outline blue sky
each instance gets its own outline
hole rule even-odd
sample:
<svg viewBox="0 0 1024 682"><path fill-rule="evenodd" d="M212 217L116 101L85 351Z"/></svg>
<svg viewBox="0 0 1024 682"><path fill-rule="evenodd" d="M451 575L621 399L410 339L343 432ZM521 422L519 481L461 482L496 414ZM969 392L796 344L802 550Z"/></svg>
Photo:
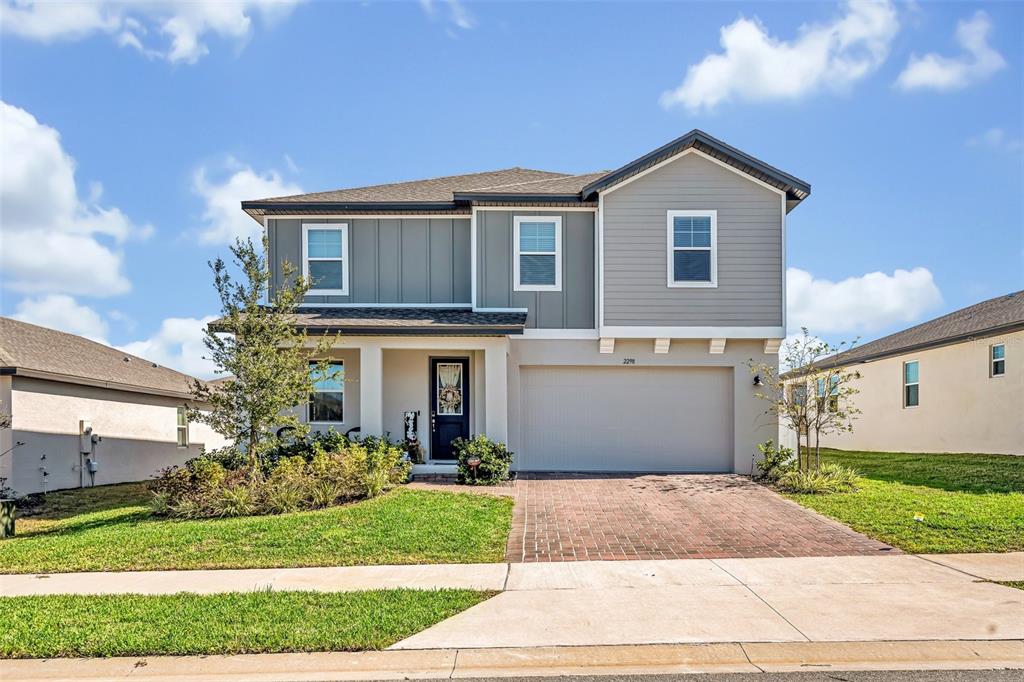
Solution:
<svg viewBox="0 0 1024 682"><path fill-rule="evenodd" d="M15 7L3 0L0 93L3 102L2 313L92 336L188 371L203 372L197 333L202 319L217 312L206 261L225 253L228 236L257 227L236 208L239 199L516 166L575 172L615 168L696 126L811 183L812 196L787 217L791 320L827 338L874 337L1023 286L1024 260L1024 5L1017 3L874 5L835 3L287 3L267 9L262 2L143 5L85 2L72 17L64 7Z"/></svg>

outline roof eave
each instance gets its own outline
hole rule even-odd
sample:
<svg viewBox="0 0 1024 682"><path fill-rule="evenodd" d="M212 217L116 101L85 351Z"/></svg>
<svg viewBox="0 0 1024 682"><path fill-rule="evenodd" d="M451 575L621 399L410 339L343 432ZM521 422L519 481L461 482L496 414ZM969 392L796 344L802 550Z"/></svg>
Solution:
<svg viewBox="0 0 1024 682"><path fill-rule="evenodd" d="M422 210L443 210L456 208L455 202L427 202L423 201L411 202L291 202L259 201L242 201L242 210L261 210L265 211L284 210L292 211L299 210L394 210L399 211Z"/></svg>
<svg viewBox="0 0 1024 682"><path fill-rule="evenodd" d="M9 376L18 376L56 382L90 386L115 390L189 400L193 399L191 393L150 387L78 376L45 371L28 368L7 366L8 367L0 367L0 375Z"/></svg>
<svg viewBox="0 0 1024 682"><path fill-rule="evenodd" d="M495 192L458 192L454 194L455 202L500 202L513 204L518 203L583 203L579 193L550 194L499 193Z"/></svg>

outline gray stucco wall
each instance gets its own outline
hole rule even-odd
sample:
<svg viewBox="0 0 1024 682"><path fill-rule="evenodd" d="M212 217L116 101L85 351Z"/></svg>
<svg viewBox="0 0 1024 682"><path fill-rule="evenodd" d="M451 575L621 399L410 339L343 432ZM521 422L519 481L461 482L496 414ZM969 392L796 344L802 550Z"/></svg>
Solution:
<svg viewBox="0 0 1024 682"><path fill-rule="evenodd" d="M477 215L477 297L479 307L505 308L510 307L529 309L527 326L531 328L562 329L594 329L595 293L594 255L595 241L594 212L542 210L537 211L480 211ZM559 215L562 219L562 291L513 291L513 217L530 215Z"/></svg>
<svg viewBox="0 0 1024 682"><path fill-rule="evenodd" d="M604 325L613 326L781 326L782 318L783 255L782 250L782 203L779 195L705 158L692 153L662 167L603 197L605 306ZM667 214L668 210L717 210L718 282L717 288L671 288L667 286Z"/></svg>
<svg viewBox="0 0 1024 682"><path fill-rule="evenodd" d="M470 302L470 219L407 218L399 219L349 218L306 221L324 223L347 223L349 227L349 296L307 296L306 303L443 303L464 304ZM268 223L272 276L271 291L282 285L281 262L288 261L301 273L302 243L302 219L270 219Z"/></svg>

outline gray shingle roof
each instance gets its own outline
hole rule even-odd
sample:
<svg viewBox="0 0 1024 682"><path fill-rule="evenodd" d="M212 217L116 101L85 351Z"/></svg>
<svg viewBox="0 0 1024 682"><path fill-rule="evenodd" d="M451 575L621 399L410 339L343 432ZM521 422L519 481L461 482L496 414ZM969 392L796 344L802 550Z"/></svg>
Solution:
<svg viewBox="0 0 1024 682"><path fill-rule="evenodd" d="M434 334L454 336L490 336L522 333L526 322L527 313L491 312L476 312L466 308L381 308L371 307L359 308L305 307L294 316L296 326L305 327L310 334L333 333L360 335L427 335Z"/></svg>
<svg viewBox="0 0 1024 682"><path fill-rule="evenodd" d="M183 397L189 397L193 377L111 347L74 335L0 316L0 367L7 373L30 375L37 373L52 375L56 379L63 377L72 382Z"/></svg>
<svg viewBox="0 0 1024 682"><path fill-rule="evenodd" d="M930 347L943 345L996 334L1024 327L1024 291L1019 291L981 302L885 337L858 346L849 351L839 354L836 359L840 365L850 364L872 360Z"/></svg>

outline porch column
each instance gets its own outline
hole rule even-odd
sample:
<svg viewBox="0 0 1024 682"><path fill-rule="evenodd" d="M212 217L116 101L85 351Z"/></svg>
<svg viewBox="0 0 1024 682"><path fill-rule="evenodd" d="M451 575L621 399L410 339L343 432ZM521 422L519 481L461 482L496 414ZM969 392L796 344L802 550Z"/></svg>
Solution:
<svg viewBox="0 0 1024 682"><path fill-rule="evenodd" d="M365 343L360 346L360 373L359 382L360 404L360 434L365 435L383 435L382 372L382 349L379 343Z"/></svg>
<svg viewBox="0 0 1024 682"><path fill-rule="evenodd" d="M507 442L508 434L507 423L508 407L508 392L507 369L508 339L503 338L495 340L487 345L484 352L485 358L485 430L488 437L493 440Z"/></svg>

